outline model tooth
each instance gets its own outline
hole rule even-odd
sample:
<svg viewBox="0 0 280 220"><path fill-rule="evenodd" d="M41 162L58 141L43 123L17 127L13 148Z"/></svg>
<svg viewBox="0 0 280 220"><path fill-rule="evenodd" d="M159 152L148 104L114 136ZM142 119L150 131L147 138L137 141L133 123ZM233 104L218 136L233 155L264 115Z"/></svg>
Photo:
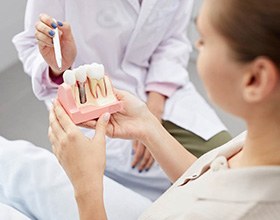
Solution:
<svg viewBox="0 0 280 220"><path fill-rule="evenodd" d="M104 79L105 78L98 80L97 84L99 88L101 91L102 96L105 97L106 95L106 85Z"/></svg>
<svg viewBox="0 0 280 220"><path fill-rule="evenodd" d="M88 77L88 72L90 71L90 67L92 67L88 64L85 64L79 67L84 73L85 71L85 73Z"/></svg>
<svg viewBox="0 0 280 220"><path fill-rule="evenodd" d="M71 86L75 85L76 83L76 79L75 74L74 72L70 70L66 70L63 75L63 81L67 84Z"/></svg>
<svg viewBox="0 0 280 220"><path fill-rule="evenodd" d="M87 74L90 82L90 86L91 90L92 93L95 98L98 98L97 90L97 86L98 86L100 90L102 95L105 96L106 96L106 88L104 82L104 67L102 64L92 63L88 69Z"/></svg>
<svg viewBox="0 0 280 220"><path fill-rule="evenodd" d="M87 78L87 71L85 67L83 66L81 66L73 71L75 71L76 80L83 83L86 82Z"/></svg>
<svg viewBox="0 0 280 220"><path fill-rule="evenodd" d="M97 84L99 87L101 91L102 96L106 97L106 86L104 80L105 73L104 66L105 65L94 63L92 64L92 68L96 73L96 79L98 80Z"/></svg>
<svg viewBox="0 0 280 220"><path fill-rule="evenodd" d="M74 97L76 96L76 92L75 88L76 82L75 72L70 70L66 70L63 75L63 79L64 83L65 83L70 86L71 86L71 88L73 96Z"/></svg>
<svg viewBox="0 0 280 220"><path fill-rule="evenodd" d="M94 72L95 78L99 80L99 79L104 78L105 73L104 66L104 65L96 63L92 63L91 66L92 71Z"/></svg>
<svg viewBox="0 0 280 220"><path fill-rule="evenodd" d="M94 98L98 98L97 93L97 87L98 81L95 79L90 79L90 85L91 91L94 97Z"/></svg>
<svg viewBox="0 0 280 220"><path fill-rule="evenodd" d="M92 67L91 69L91 65L90 65L87 71L87 75L89 79L89 85L91 92L95 99L96 98L97 98L96 90L97 88L97 80L95 76L95 72L94 71Z"/></svg>

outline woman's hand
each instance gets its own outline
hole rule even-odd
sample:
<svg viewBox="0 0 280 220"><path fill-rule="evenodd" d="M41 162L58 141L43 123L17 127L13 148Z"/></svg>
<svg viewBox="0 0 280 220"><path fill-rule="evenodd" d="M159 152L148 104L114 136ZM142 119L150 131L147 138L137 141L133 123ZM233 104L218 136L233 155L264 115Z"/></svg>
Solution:
<svg viewBox="0 0 280 220"><path fill-rule="evenodd" d="M115 89L115 93L118 100L122 101L123 105L123 109L120 111L111 115L109 123L107 127L107 135L114 138L133 139L139 140L143 140L146 136L148 132L153 132L150 128L152 124L158 121L149 110L144 102L140 101L139 99L127 92ZM81 126L94 129L96 126L96 121L90 121L81 124Z"/></svg>
<svg viewBox="0 0 280 220"><path fill-rule="evenodd" d="M66 172L74 187L76 194L82 194L92 190L90 182L93 183L102 183L105 166L105 134L108 121L109 121L110 116L109 112L103 115L98 119L96 126L96 132L94 138L92 139L87 138L71 120L57 101L56 101L53 108L50 112L49 118L50 122L49 129L49 137L53 151L62 166Z"/></svg>
<svg viewBox="0 0 280 220"><path fill-rule="evenodd" d="M35 36L38 41L39 49L41 54L49 66L52 73L57 76L63 73L63 72L71 67L74 61L77 54L77 51L73 35L71 29L70 25L66 22L59 22L55 23L53 19L49 15L41 14L38 21L35 26L36 31L35 32ZM60 41L62 57L62 67L63 68L59 69L56 62L55 57L53 45L54 29L59 28L60 37Z"/></svg>

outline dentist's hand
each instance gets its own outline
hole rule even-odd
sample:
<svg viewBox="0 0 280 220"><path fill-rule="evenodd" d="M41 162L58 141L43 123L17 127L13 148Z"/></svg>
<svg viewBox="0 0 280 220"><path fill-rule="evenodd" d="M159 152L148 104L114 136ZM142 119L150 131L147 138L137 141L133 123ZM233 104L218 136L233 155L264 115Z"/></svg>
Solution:
<svg viewBox="0 0 280 220"><path fill-rule="evenodd" d="M74 187L76 194L82 194L91 190L90 188L92 184L87 183L102 183L105 166L105 135L107 124L111 115L107 113L100 117L96 125L96 132L94 138L92 139L87 138L71 120L57 101L50 113L49 118L50 122L49 129L49 137L52 147L54 153L67 174Z"/></svg>
<svg viewBox="0 0 280 220"><path fill-rule="evenodd" d="M57 76L63 73L63 72L71 67L74 61L77 54L77 51L73 35L71 29L70 25L66 22L59 22L59 20L56 24L51 16L45 14L41 14L38 21L35 26L36 31L35 32L35 36L38 41L39 50L41 54L50 67L51 73ZM57 65L55 58L54 50L53 45L54 29L59 28L62 59L62 69L60 70Z"/></svg>
<svg viewBox="0 0 280 220"><path fill-rule="evenodd" d="M154 159L149 150L145 147L146 146L139 141L135 140L133 142L133 146L134 157L130 167L134 168L137 167L138 171L141 172L144 170L147 172L150 169L154 162Z"/></svg>
<svg viewBox="0 0 280 220"><path fill-rule="evenodd" d="M133 168L137 166L137 167L140 173L144 170L148 171L153 164L154 163L154 159L150 152L149 151L145 146L144 144L134 139L133 144L134 158L131 165ZM162 122L162 115L164 110L166 98L165 96L156 92L151 91L148 95L147 104L148 108L159 121Z"/></svg>

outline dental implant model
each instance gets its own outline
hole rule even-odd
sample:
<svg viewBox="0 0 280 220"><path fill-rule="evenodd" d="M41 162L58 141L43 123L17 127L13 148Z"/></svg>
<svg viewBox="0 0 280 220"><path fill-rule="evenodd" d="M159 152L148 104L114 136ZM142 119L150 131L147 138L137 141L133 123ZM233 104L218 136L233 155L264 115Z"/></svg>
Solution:
<svg viewBox="0 0 280 220"><path fill-rule="evenodd" d="M97 118L106 112L111 113L111 114L121 110L122 108L122 103L115 97L110 79L105 75L104 66L101 64L94 63L90 64L83 65L73 70L69 70L65 71L63 75L64 83L59 86L58 91L58 99L61 104L74 123L77 124L93 119Z"/></svg>

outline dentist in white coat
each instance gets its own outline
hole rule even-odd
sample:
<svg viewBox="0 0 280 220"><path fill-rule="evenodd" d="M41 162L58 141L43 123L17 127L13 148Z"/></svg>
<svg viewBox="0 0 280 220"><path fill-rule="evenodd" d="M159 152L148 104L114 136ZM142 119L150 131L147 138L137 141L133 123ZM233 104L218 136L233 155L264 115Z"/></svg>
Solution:
<svg viewBox="0 0 280 220"><path fill-rule="evenodd" d="M23 63L25 72L31 76L33 90L38 99L43 100L50 106L50 100L56 97L57 87L63 81L61 76L66 69L78 67L83 64L96 62L104 64L106 72L111 79L114 87L129 91L144 100L152 111L172 135L198 157L207 151L228 141L230 137L225 127L213 111L195 89L189 78L186 68L191 50L191 45L186 36L186 29L192 12L193 0L79 0L28 0L25 19L25 30L21 33L14 37L13 41L18 51L20 59ZM154 200L169 187L170 183L162 171L142 144L125 140L114 140L107 138L107 161L105 174L109 177L152 200ZM55 61L52 40L55 27L60 29L63 61L62 71L58 69ZM131 152L134 145L135 155ZM53 23L53 18L60 22Z"/></svg>

